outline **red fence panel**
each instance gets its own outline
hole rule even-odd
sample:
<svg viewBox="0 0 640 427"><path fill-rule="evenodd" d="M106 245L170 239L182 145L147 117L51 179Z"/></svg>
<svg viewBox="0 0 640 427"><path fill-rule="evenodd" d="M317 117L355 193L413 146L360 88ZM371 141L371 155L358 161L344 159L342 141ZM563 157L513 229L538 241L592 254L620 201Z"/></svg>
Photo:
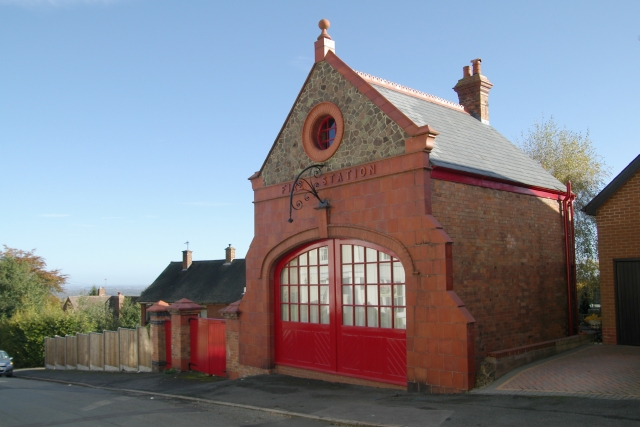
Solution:
<svg viewBox="0 0 640 427"><path fill-rule="evenodd" d="M191 353L190 360L190 369L211 375L222 376L226 376L226 351L225 328L225 321L220 319L192 318L190 321Z"/></svg>

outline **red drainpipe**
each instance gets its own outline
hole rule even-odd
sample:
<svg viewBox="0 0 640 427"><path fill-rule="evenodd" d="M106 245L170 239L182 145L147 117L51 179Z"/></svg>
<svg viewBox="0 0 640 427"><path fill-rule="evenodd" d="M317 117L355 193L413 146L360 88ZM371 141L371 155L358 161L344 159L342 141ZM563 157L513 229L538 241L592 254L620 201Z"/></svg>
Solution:
<svg viewBox="0 0 640 427"><path fill-rule="evenodd" d="M575 288L576 267L575 264L575 246L574 223L574 210L573 201L575 197L571 190L571 182L567 182L567 191L562 200L564 219L565 256L566 266L567 291L568 301L568 325L569 337L576 334L575 326L574 301L576 293Z"/></svg>

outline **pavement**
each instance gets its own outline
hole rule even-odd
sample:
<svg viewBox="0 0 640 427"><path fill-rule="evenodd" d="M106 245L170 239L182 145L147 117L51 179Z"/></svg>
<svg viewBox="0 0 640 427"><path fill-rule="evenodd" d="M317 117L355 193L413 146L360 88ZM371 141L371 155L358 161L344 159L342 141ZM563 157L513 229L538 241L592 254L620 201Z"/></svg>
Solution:
<svg viewBox="0 0 640 427"><path fill-rule="evenodd" d="M640 347L589 345L521 368L506 375L488 387L457 395L429 395L304 379L280 375L265 375L231 381L195 373L166 374L162 373L118 373L32 369L15 371L15 378L51 381L112 391L125 395L130 394L156 396L166 399L180 399L265 412L338 425L389 427L404 426L537 426L541 424L570 426L636 426L640 424L639 383Z"/></svg>
<svg viewBox="0 0 640 427"><path fill-rule="evenodd" d="M488 386L480 389L473 390L471 394L498 395L560 396L581 397L614 400L640 400L640 347L604 345L587 345L525 366L510 372Z"/></svg>

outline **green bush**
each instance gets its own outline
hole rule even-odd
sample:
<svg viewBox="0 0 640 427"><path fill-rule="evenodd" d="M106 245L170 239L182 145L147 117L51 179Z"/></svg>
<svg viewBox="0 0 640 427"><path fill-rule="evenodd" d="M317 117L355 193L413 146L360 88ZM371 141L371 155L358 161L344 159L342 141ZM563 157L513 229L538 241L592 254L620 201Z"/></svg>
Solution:
<svg viewBox="0 0 640 427"><path fill-rule="evenodd" d="M85 333L90 329L85 316L78 313L66 313L56 307L48 307L40 311L17 312L12 318L0 321L0 348L8 352L14 359L15 368L22 368L39 367L44 365L44 337L63 336L67 334L74 336L76 332Z"/></svg>

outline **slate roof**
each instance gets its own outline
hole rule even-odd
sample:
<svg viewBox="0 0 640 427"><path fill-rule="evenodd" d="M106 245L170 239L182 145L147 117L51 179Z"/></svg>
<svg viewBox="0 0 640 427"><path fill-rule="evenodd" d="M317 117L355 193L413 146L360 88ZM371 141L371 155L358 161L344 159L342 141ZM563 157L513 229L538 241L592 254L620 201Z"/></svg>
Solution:
<svg viewBox="0 0 640 427"><path fill-rule="evenodd" d="M244 259L235 259L229 264L225 266L225 260L193 261L191 265L186 271L182 271L182 262L171 262L152 284L141 293L139 303L155 303L161 300L172 303L184 298L188 299L199 304L228 304L238 300L242 297L246 283L246 265Z"/></svg>
<svg viewBox="0 0 640 427"><path fill-rule="evenodd" d="M566 186L559 181L492 127L461 111L400 92L370 81L371 85L383 96L418 126L428 125L440 133L435 139L434 148L429 156L433 165L499 179L547 189L566 190Z"/></svg>
<svg viewBox="0 0 640 427"><path fill-rule="evenodd" d="M69 309L74 310L79 308L80 304L91 305L100 303L105 304L110 301L111 296L102 295L104 296L68 296L63 305L63 309Z"/></svg>
<svg viewBox="0 0 640 427"><path fill-rule="evenodd" d="M639 155L624 169L595 197L583 208L584 212L592 216L597 215L597 209L603 204L629 180L640 168L640 155Z"/></svg>

